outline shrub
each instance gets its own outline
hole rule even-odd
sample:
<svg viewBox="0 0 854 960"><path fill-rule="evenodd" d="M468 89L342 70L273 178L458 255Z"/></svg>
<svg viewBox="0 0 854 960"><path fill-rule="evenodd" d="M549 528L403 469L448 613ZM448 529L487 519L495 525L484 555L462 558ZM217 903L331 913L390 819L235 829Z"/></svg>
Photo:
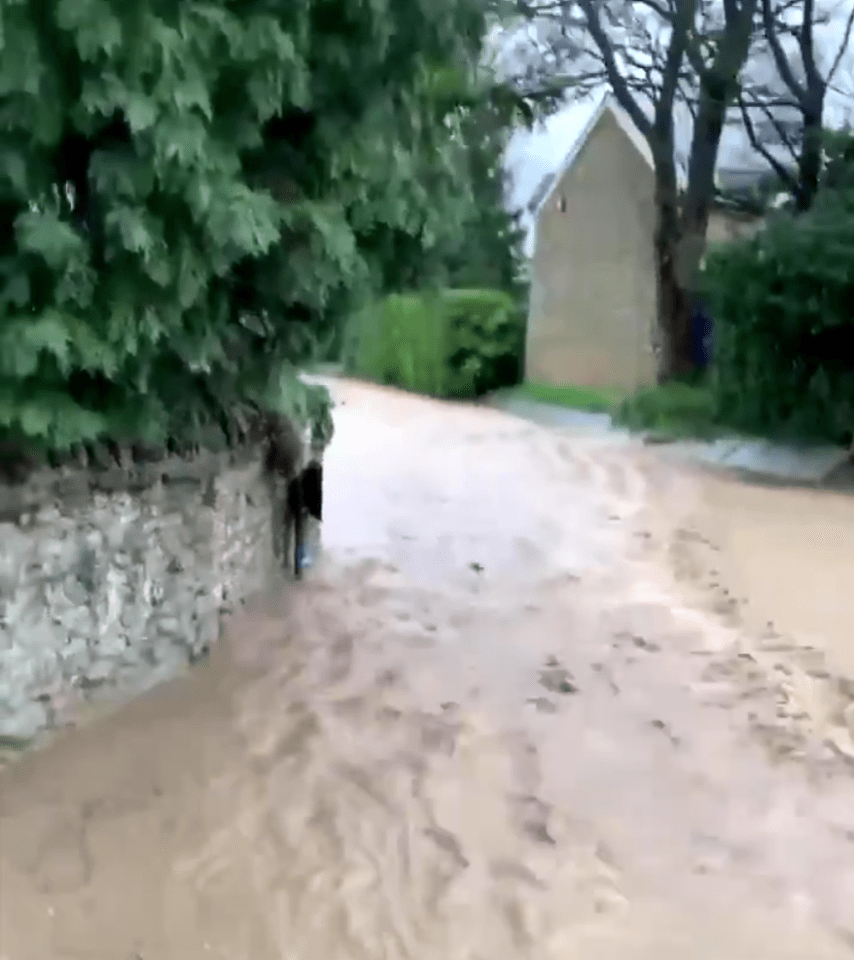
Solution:
<svg viewBox="0 0 854 960"><path fill-rule="evenodd" d="M787 434L814 440L848 442L854 422L854 311L854 212L844 204L823 201L804 215L779 214L754 238L734 243L710 254L703 279L715 322L715 364L711 379L717 418L735 427L759 434Z"/></svg>
<svg viewBox="0 0 854 960"><path fill-rule="evenodd" d="M632 430L646 430L666 438L688 437L706 439L714 437L719 431L716 421L715 399L710 388L704 385L673 382L640 390L622 402L615 410L615 420Z"/></svg>
<svg viewBox="0 0 854 960"><path fill-rule="evenodd" d="M512 297L500 291L484 290L445 290L440 292L394 294L366 307L353 318L344 357L345 367L357 375L434 396L468 398L518 381L524 338L524 324L521 310Z"/></svg>
<svg viewBox="0 0 854 960"><path fill-rule="evenodd" d="M517 383L521 376L524 345L525 318L522 309L509 294L497 290L445 290L439 298L439 308L443 316L446 330L446 361L448 373L445 385L448 396L468 397L481 395L496 388Z"/></svg>
<svg viewBox="0 0 854 960"><path fill-rule="evenodd" d="M351 371L372 380L431 395L444 396L445 352L444 331L441 327L441 317L433 298L415 294L392 294L380 301L367 306L354 317L351 326L352 333L344 365Z"/></svg>

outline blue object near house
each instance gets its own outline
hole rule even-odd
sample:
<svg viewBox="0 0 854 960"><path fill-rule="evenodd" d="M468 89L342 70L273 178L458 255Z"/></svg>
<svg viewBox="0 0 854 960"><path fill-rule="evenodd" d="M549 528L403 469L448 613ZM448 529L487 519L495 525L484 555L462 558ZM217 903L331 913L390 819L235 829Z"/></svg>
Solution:
<svg viewBox="0 0 854 960"><path fill-rule="evenodd" d="M296 561L297 565L300 570L309 568L312 564L312 558L307 546L303 544L298 547Z"/></svg>
<svg viewBox="0 0 854 960"><path fill-rule="evenodd" d="M711 364L713 349L714 323L703 301L697 301L692 312L691 323L691 330L693 354L696 367L701 370L705 369Z"/></svg>

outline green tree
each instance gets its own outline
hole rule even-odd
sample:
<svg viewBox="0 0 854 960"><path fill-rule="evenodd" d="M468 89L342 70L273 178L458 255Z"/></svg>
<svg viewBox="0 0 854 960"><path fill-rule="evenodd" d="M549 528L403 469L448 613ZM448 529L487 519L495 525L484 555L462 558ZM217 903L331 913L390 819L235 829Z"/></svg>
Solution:
<svg viewBox="0 0 854 960"><path fill-rule="evenodd" d="M456 197L453 177L446 176L438 193L424 175L425 149L437 134L421 109L425 71L436 63L469 65L477 55L485 25L475 0L390 0L368 4L350 0L216 0L167 5L153 0L64 0L48 5L29 0L7 0L0 10L0 428L11 439L60 449L99 438L195 443L232 424L231 413L242 404L263 402L283 365L303 362L335 333L335 322L372 284L377 264L368 238L388 229L429 248L431 226L443 230ZM294 407L305 402L292 376L283 382L284 402ZM448 149L435 164L440 172L453 160Z"/></svg>
<svg viewBox="0 0 854 960"><path fill-rule="evenodd" d="M519 119L529 119L524 103L505 99L505 88L498 86L479 93L480 98L461 107L458 113L460 136L465 146L465 159L470 188L471 209L465 232L465 247L449 260L449 284L457 288L501 290L521 299L526 291L522 278L522 247L524 234L516 214L509 212L506 206L506 177L503 160L513 123Z"/></svg>
<svg viewBox="0 0 854 960"><path fill-rule="evenodd" d="M361 245L373 255L376 294L446 286L500 289L520 296L522 290L519 281L522 233L514 217L505 211L502 158L513 122L521 115L530 118L526 105L510 88L478 75L473 59L466 65L445 62L435 64L422 75L416 114L419 119L417 137L413 138L411 160L415 167L414 181L422 192L409 214L416 213L416 222L386 220L372 223L359 237Z"/></svg>

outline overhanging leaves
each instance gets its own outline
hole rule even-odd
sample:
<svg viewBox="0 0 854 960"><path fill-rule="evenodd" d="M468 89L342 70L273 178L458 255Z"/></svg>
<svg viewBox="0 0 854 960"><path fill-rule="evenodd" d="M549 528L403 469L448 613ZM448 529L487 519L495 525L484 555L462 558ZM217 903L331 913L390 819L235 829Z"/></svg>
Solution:
<svg viewBox="0 0 854 960"><path fill-rule="evenodd" d="M259 398L284 361L291 386L278 394L297 411L304 388L295 385L292 371L335 337L336 326L371 289L401 282L412 265L423 278L462 244L463 226L472 219L463 146L455 142L425 82L425 67L465 75L477 58L485 23L477 0L296 0L292 3L218 0L167 5L145 0L61 0L55 5L4 4L0 92L0 426L46 444L68 445L101 435L165 437L175 431L188 443L238 405Z"/></svg>

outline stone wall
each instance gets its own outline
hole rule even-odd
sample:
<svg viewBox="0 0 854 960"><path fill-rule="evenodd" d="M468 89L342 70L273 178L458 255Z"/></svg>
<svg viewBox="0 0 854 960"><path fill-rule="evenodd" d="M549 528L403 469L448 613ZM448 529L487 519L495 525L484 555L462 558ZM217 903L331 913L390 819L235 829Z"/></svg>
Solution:
<svg viewBox="0 0 854 960"><path fill-rule="evenodd" d="M280 566L273 557L273 494L261 468L261 451L244 451L239 462L225 455L170 460L129 469L49 471L20 485L0 487L0 736L27 737L65 722L77 701L113 690L138 691L166 678L203 653L218 639L222 612L267 586Z"/></svg>

